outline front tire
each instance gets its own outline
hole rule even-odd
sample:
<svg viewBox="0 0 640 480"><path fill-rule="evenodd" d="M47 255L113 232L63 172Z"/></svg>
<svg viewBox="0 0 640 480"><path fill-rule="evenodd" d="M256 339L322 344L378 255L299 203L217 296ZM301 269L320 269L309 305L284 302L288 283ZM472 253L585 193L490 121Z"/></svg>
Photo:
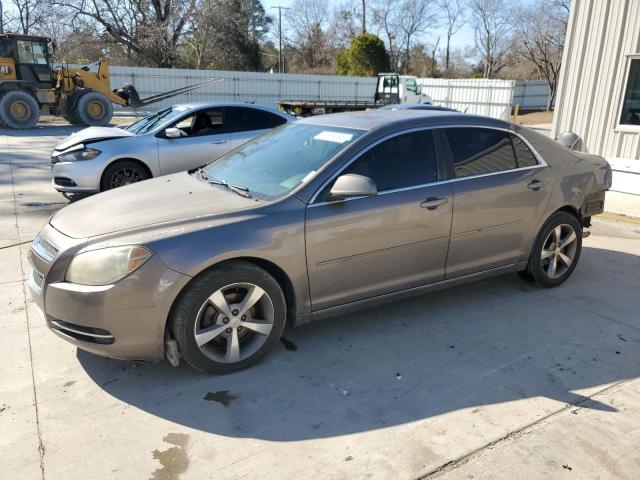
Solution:
<svg viewBox="0 0 640 480"><path fill-rule="evenodd" d="M129 160L125 160L121 161L117 161L107 167L103 173L100 186L102 191L108 190L147 180L150 176L146 169L137 162Z"/></svg>
<svg viewBox="0 0 640 480"><path fill-rule="evenodd" d="M582 225L576 217L568 212L561 211L553 214L544 224L535 240L526 270L521 273L522 277L533 282L538 286L544 288L556 287L565 282L571 275L575 269L580 257L582 246Z"/></svg>
<svg viewBox="0 0 640 480"><path fill-rule="evenodd" d="M15 90L5 93L0 100L0 120L2 124L11 129L27 129L35 127L38 121L40 112L40 108L35 98L30 94L24 91Z"/></svg>
<svg viewBox="0 0 640 480"><path fill-rule="evenodd" d="M271 350L282 334L286 318L286 304L284 295L277 281L266 271L248 262L234 262L212 269L194 280L180 296L173 308L169 324L181 354L188 364L197 370L205 373L226 374L246 368L258 362Z"/></svg>

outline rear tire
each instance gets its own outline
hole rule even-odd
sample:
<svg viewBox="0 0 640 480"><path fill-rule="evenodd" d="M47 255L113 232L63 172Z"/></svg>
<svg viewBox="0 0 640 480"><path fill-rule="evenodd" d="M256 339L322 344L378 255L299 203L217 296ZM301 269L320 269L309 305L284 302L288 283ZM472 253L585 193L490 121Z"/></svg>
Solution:
<svg viewBox="0 0 640 480"><path fill-rule="evenodd" d="M13 129L27 129L35 127L39 119L40 109L38 102L31 94L24 91L16 90L5 93L0 100L0 122L7 127Z"/></svg>
<svg viewBox="0 0 640 480"><path fill-rule="evenodd" d="M137 162L129 160L124 160L120 161L117 161L107 167L102 175L101 184L101 191L104 191L124 186L146 180L151 177L150 176L146 169Z"/></svg>
<svg viewBox="0 0 640 480"><path fill-rule="evenodd" d="M526 270L520 273L521 277L543 288L550 288L558 286L567 280L575 269L580 257L582 245L582 226L579 220L570 213L562 211L553 214L542 227L535 240Z"/></svg>
<svg viewBox="0 0 640 480"><path fill-rule="evenodd" d="M190 366L204 373L226 374L243 369L255 364L265 357L280 338L286 322L286 301L280 285L269 273L251 263L239 261L217 267L201 275L188 286L175 303L169 319L169 324L182 356ZM244 309L245 301L248 307Z"/></svg>
<svg viewBox="0 0 640 480"><path fill-rule="evenodd" d="M81 123L90 126L105 126L111 121L113 113L113 106L106 96L98 92L90 91L81 95L75 104L75 108L71 112L71 116L78 120L73 123Z"/></svg>

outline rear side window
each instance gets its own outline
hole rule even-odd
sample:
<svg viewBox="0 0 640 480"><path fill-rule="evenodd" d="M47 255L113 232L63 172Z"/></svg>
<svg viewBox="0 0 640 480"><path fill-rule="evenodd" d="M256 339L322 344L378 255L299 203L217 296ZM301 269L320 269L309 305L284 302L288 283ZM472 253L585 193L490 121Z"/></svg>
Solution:
<svg viewBox="0 0 640 480"><path fill-rule="evenodd" d="M342 174L352 173L367 176L375 182L379 191L391 190L430 183L438 180L438 173L433 133L429 131L419 131L396 136L381 143L370 149L344 170Z"/></svg>
<svg viewBox="0 0 640 480"><path fill-rule="evenodd" d="M450 128L445 131L453 157L455 173L456 178L500 172L517 168L517 163L509 133L497 130L478 128Z"/></svg>
<svg viewBox="0 0 640 480"><path fill-rule="evenodd" d="M526 145L522 139L515 135L510 135L512 140L517 162L518 168L528 167L537 165L537 160L530 148Z"/></svg>
<svg viewBox="0 0 640 480"><path fill-rule="evenodd" d="M286 123L286 119L278 115L263 110L238 107L229 108L233 119L231 132L238 132L269 129Z"/></svg>

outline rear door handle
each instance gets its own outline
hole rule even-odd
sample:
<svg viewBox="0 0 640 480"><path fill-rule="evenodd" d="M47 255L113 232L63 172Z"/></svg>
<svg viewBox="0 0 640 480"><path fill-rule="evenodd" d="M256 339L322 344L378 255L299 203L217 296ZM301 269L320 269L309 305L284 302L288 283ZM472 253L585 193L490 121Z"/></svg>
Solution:
<svg viewBox="0 0 640 480"><path fill-rule="evenodd" d="M217 145L227 143L227 141L225 140L219 140L211 142L212 144Z"/></svg>
<svg viewBox="0 0 640 480"><path fill-rule="evenodd" d="M446 198L429 197L424 201L420 203L421 208L426 208L429 210L434 210L438 208L440 206L444 205L448 203L448 199Z"/></svg>
<svg viewBox="0 0 640 480"><path fill-rule="evenodd" d="M546 182L538 180L534 180L528 184L527 187L528 188L532 190L537 191L541 188L545 187L546 186Z"/></svg>

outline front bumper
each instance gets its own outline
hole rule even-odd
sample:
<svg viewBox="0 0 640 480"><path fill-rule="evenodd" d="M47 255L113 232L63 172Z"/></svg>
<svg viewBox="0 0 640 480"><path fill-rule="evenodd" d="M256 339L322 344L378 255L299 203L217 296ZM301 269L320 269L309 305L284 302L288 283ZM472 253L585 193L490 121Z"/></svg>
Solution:
<svg viewBox="0 0 640 480"><path fill-rule="evenodd" d="M76 193L96 193L100 191L100 181L104 166L104 160L100 158L102 154L94 159L81 161L71 162L52 163L52 171L53 175L52 184L55 189L61 192Z"/></svg>
<svg viewBox="0 0 640 480"><path fill-rule="evenodd" d="M42 312L47 326L57 335L82 349L107 357L133 360L156 361L164 359L164 340L165 326L172 303L182 288L191 278L170 269L154 254L144 265L127 277L113 285L101 286L87 286L64 282L64 272L73 255L80 248L71 247L72 253L61 250L51 262L46 262L33 248L31 253L33 269L28 283L34 301ZM53 229L49 225L46 229L48 239Z"/></svg>

